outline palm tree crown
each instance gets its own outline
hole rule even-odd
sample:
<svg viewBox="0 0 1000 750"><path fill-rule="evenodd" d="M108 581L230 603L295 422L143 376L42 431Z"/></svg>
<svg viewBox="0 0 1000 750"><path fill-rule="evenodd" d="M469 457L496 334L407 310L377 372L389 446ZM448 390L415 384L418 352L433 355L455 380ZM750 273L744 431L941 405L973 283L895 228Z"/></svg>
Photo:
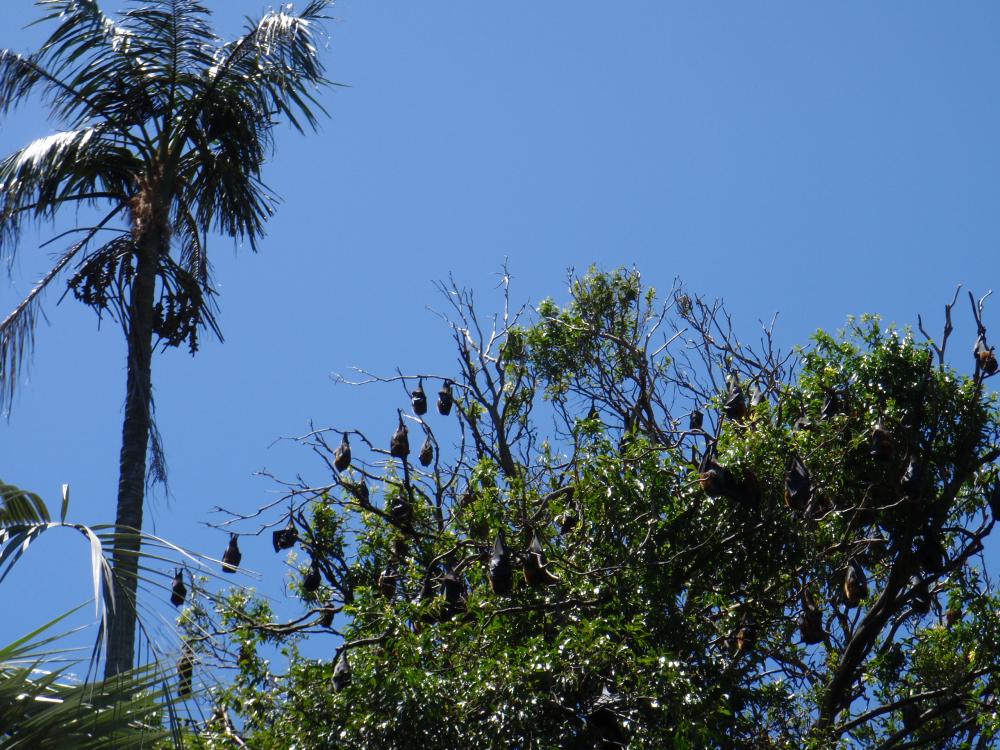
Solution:
<svg viewBox="0 0 1000 750"><path fill-rule="evenodd" d="M52 221L65 205L99 208L96 224L75 229L75 239L19 305L0 324L0 409L10 407L18 376L30 351L41 292L65 274L75 298L120 322L128 343L127 382L116 524L141 529L148 446L152 439L154 472L160 455L152 420L151 361L153 348L187 344L194 353L201 328L218 333L210 302L213 294L206 242L210 233L230 236L256 249L276 201L260 178L278 121L287 120L298 130L315 129L323 109L315 97L326 80L316 45L320 24L333 0L310 0L299 13L288 6L266 14L234 42L222 42L208 26L209 10L197 0L149 0L110 17L92 0L40 0L44 20L54 25L52 33L33 55L0 50L0 116L32 97L39 97L60 131L36 140L0 161L0 259L12 260L25 221ZM112 619L107 674L114 674L132 666L135 611L120 605ZM115 570L123 573L119 601L134 602L135 589L127 584L135 550L116 549Z"/></svg>

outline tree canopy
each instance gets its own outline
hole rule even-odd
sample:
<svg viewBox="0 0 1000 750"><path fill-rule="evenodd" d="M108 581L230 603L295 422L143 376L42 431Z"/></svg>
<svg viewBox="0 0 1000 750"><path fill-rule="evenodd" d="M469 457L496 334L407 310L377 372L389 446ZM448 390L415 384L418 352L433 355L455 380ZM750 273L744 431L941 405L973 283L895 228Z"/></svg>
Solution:
<svg viewBox="0 0 1000 750"><path fill-rule="evenodd" d="M406 396L383 437L345 426L314 430L302 440L323 463L325 480L286 482L288 514L262 508L263 524L233 516L245 547L262 533L300 569L292 588L306 607L300 618L280 622L267 602L240 588L211 606L196 605L182 617L192 648L206 659L232 653L236 678L213 696L217 709L203 739L209 747L232 746L231 712L250 746L317 748L601 747L684 748L986 747L997 737L1000 607L982 552L1000 509L998 410L985 382L998 369L983 321L983 300L973 300L975 356L949 356L953 299L938 339L864 316L836 334L818 332L808 346L783 354L766 328L755 347L741 344L725 308L674 288L662 298L634 272L620 269L571 279L569 301L515 310L505 293L503 312L485 319L466 290L446 286L458 371L365 378L404 387ZM330 643L327 659L303 658L299 646L326 633ZM290 657L284 672L269 658L276 644Z"/></svg>

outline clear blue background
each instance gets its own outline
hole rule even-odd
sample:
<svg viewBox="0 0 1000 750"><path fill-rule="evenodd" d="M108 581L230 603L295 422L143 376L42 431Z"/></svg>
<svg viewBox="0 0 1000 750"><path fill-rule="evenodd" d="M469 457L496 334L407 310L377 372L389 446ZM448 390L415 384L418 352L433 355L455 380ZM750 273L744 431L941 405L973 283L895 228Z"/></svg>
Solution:
<svg viewBox="0 0 1000 750"><path fill-rule="evenodd" d="M567 267L637 265L648 283L667 289L676 275L702 295L724 298L747 335L778 311L781 344L804 343L815 328L837 328L849 314L880 312L889 320L915 324L918 311L938 332L944 305L960 282L981 294L997 283L1000 106L1000 6L992 2L836 3L539 2L469 3L341 0L323 54L332 78L350 87L328 90L323 99L332 116L308 139L282 128L265 179L284 200L258 256L224 238L212 243L225 344L206 339L197 358L172 350L153 362L157 413L168 455L172 491L147 500L147 529L194 549L220 556L226 539L204 525L216 504L246 512L280 494L274 482L253 475L260 470L322 482L321 468L308 451L275 439L305 433L309 424L357 427L389 437L399 388L354 389L333 383L329 375L359 365L375 372L454 371L448 330L426 307L445 308L432 283L452 273L460 284L475 288L485 310L495 309L497 272L507 257L517 303L564 298ZM0 425L0 478L39 492L57 508L60 484L72 485L72 519L90 524L114 517L124 384L124 347L114 323L99 329L92 311L50 294L29 378L23 379L8 423ZM86 548L65 534L44 542L3 589L2 643L84 598L89 585ZM26 236L11 280L0 283L0 315L13 308L50 260L35 237ZM29 51L45 29L21 29L39 13L28 0L6 0L0 46ZM27 108L1 126L0 152L6 153L54 129L37 108ZM244 544L244 564L265 573L265 590L278 593L279 561L264 538ZM239 33L243 15L259 15L261 3L217 1L216 27L227 38ZM963 364L974 333L963 300L954 345ZM993 303L987 320L1000 321Z"/></svg>

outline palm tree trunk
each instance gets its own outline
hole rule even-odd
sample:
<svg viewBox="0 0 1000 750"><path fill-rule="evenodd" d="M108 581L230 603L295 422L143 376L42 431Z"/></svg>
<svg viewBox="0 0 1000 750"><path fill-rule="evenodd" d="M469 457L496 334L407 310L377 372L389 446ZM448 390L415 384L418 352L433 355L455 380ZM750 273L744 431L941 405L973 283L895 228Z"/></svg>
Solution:
<svg viewBox="0 0 1000 750"><path fill-rule="evenodd" d="M158 242L147 237L139 246L136 271L131 290L128 318L126 322L128 343L127 386L120 458L120 474L116 518L118 535L114 546L112 564L114 576L114 608L109 614L108 652L104 677L109 678L133 668L135 656L136 602L140 540L137 532L141 530L146 473L147 449L151 427L151 369L155 283L157 266Z"/></svg>

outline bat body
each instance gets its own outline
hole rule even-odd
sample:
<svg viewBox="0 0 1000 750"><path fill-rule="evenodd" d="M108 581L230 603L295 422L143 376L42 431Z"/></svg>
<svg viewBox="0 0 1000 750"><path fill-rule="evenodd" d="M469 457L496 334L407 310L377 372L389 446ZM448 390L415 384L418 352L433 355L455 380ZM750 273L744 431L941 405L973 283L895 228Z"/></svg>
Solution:
<svg viewBox="0 0 1000 750"><path fill-rule="evenodd" d="M868 592L867 579L863 570L858 562L852 558L848 563L847 572L845 576L843 589L846 603L850 607L858 606L859 603L868 596Z"/></svg>
<svg viewBox="0 0 1000 750"><path fill-rule="evenodd" d="M624 730L620 721L620 715L617 709L622 700L622 696L618 693L609 689L605 683L599 696L594 700L586 714L586 719L595 735L598 743L593 747L625 747L628 741L628 737Z"/></svg>
<svg viewBox="0 0 1000 750"><path fill-rule="evenodd" d="M742 390L737 379L733 377L723 405L723 412L727 418L738 421L744 419L747 415L749 410Z"/></svg>
<svg viewBox="0 0 1000 750"><path fill-rule="evenodd" d="M888 431L880 424L873 429L872 436L870 455L877 460L887 462L892 460L894 452L894 442L892 437Z"/></svg>
<svg viewBox="0 0 1000 750"><path fill-rule="evenodd" d="M393 522L399 526L406 526L410 524L413 518L413 506L403 498L398 498L392 505L390 509L390 516Z"/></svg>
<svg viewBox="0 0 1000 750"><path fill-rule="evenodd" d="M290 518L286 527L283 529L273 532L272 537L272 542L275 553L293 547L298 540L298 535L297 530L291 518Z"/></svg>
<svg viewBox="0 0 1000 750"><path fill-rule="evenodd" d="M437 408L440 415L449 416L454 400L452 385L450 380L445 380L444 383L438 393Z"/></svg>
<svg viewBox="0 0 1000 750"><path fill-rule="evenodd" d="M743 653L751 649L755 646L757 639L757 633L752 621L745 619L742 624L736 635L736 645L737 653Z"/></svg>
<svg viewBox="0 0 1000 750"><path fill-rule="evenodd" d="M346 432L342 437L341 445L335 450L334 465L338 472L344 472L350 465L352 456L348 437Z"/></svg>
<svg viewBox="0 0 1000 750"><path fill-rule="evenodd" d="M918 576L911 579L912 588L911 591L911 605L913 610L920 614L929 614L931 607L931 598L928 581L923 579Z"/></svg>
<svg viewBox="0 0 1000 750"><path fill-rule="evenodd" d="M311 564L310 569L303 579L303 586L304 590L311 593L316 591L319 587L321 583L321 574L317 563L314 559Z"/></svg>
<svg viewBox="0 0 1000 750"><path fill-rule="evenodd" d="M434 454L434 449L433 444L429 436L425 440L418 455L418 459L421 465L425 467L429 466L433 460Z"/></svg>
<svg viewBox="0 0 1000 750"><path fill-rule="evenodd" d="M415 414L421 416L425 414L427 410L427 400L426 395L422 386L422 379L419 379L417 387L411 392L411 404Z"/></svg>
<svg viewBox="0 0 1000 750"><path fill-rule="evenodd" d="M194 661L194 655L189 646L185 644L177 669L178 675L178 690L177 694L179 698L184 699L191 696L192 690Z"/></svg>
<svg viewBox="0 0 1000 750"><path fill-rule="evenodd" d="M238 538L236 534L231 534L229 543L225 552L222 558L222 571L228 573L235 573L242 559L242 554L239 548L238 542Z"/></svg>
<svg viewBox="0 0 1000 750"><path fill-rule="evenodd" d="M377 586L382 596L388 599L392 599L396 593L397 581L397 576L395 572L391 567L386 567L378 577Z"/></svg>
<svg viewBox="0 0 1000 750"><path fill-rule="evenodd" d="M932 575L939 575L944 572L947 565L947 553L939 535L933 532L927 532L919 541L916 548L916 556L923 569Z"/></svg>
<svg viewBox="0 0 1000 750"><path fill-rule="evenodd" d="M977 341L975 351L978 366L984 371L988 377L996 373L998 369L998 362L992 347L987 347L984 337L980 336Z"/></svg>
<svg viewBox="0 0 1000 750"><path fill-rule="evenodd" d="M831 390L826 393L820 415L823 420L828 420L838 414L842 413L843 409L843 396L835 390Z"/></svg>
<svg viewBox="0 0 1000 750"><path fill-rule="evenodd" d="M440 592L445 601L446 605L442 614L445 619L449 619L465 609L466 605L465 590L465 586L461 579L457 576L453 570L449 568L441 580L441 585Z"/></svg>
<svg viewBox="0 0 1000 750"><path fill-rule="evenodd" d="M390 455L394 457L404 459L408 456L410 451L408 439L408 431L400 416L398 427L391 437L390 444Z"/></svg>
<svg viewBox="0 0 1000 750"><path fill-rule="evenodd" d="M501 529L497 535L488 565L488 577L491 589L496 594L500 596L507 596L511 594L513 583L513 571L509 551L507 547L503 530Z"/></svg>
<svg viewBox="0 0 1000 750"><path fill-rule="evenodd" d="M559 578L547 570L544 552L541 541L535 531L528 549L523 558L522 570L526 583L532 587L552 586L559 582Z"/></svg>
<svg viewBox="0 0 1000 750"><path fill-rule="evenodd" d="M785 477L784 495L786 504L790 509L797 511L804 511L811 497L811 480L807 469L801 459L796 456Z"/></svg>
<svg viewBox="0 0 1000 750"><path fill-rule="evenodd" d="M335 692L340 692L351 683L351 669L347 657L346 651L341 651L334 668L333 677L333 686Z"/></svg>
<svg viewBox="0 0 1000 750"><path fill-rule="evenodd" d="M184 602L186 598L187 590L183 580L183 574L182 569L177 569L172 582L171 593L171 603L175 606L181 606Z"/></svg>
<svg viewBox="0 0 1000 750"><path fill-rule="evenodd" d="M697 409L692 411L689 418L689 430L692 431L701 430L703 425L704 417L703 413Z"/></svg>
<svg viewBox="0 0 1000 750"><path fill-rule="evenodd" d="M798 615L798 627L803 644L811 645L821 643L825 638L825 633L822 622L822 614L818 609L812 608L806 608Z"/></svg>

